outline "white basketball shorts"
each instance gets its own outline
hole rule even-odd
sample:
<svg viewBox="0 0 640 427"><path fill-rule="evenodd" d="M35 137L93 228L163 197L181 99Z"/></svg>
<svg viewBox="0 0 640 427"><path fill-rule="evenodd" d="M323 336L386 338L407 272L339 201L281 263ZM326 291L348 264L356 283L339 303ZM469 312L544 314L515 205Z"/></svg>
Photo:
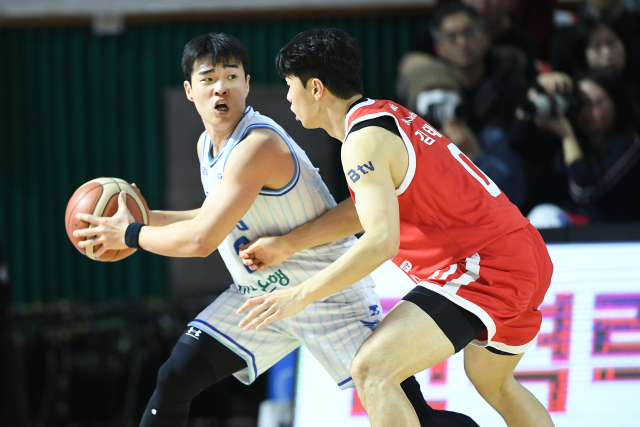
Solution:
<svg viewBox="0 0 640 427"><path fill-rule="evenodd" d="M274 321L264 329L245 331L237 326L246 313L240 315L235 312L246 300L233 285L197 316L189 325L201 329L228 347L247 362L247 368L235 373L235 377L245 384L250 384L261 374L285 356L301 345L306 346L342 389L354 386L349 372L350 364L360 346L382 320L382 310L378 297L371 286L373 282L369 277L354 285L325 299L311 304L295 316Z"/></svg>

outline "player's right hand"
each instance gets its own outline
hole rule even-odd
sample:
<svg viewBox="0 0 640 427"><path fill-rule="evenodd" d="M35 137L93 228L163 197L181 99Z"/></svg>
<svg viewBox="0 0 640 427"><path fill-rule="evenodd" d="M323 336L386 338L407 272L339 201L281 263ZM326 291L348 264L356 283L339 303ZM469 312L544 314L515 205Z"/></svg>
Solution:
<svg viewBox="0 0 640 427"><path fill-rule="evenodd" d="M240 255L244 264L252 270L262 271L267 267L281 263L288 259L294 253L291 247L283 237L261 237L249 243L240 249Z"/></svg>

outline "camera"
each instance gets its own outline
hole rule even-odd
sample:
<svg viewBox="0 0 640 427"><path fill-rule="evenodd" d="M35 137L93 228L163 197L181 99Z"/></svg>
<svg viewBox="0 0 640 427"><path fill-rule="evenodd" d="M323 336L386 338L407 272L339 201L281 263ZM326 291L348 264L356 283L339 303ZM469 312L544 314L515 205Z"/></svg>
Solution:
<svg viewBox="0 0 640 427"><path fill-rule="evenodd" d="M416 102L416 112L424 119L436 128L441 128L444 123L448 121L458 120L462 120L466 119L465 110L462 99L459 93L453 90L435 89L420 92L417 97Z"/></svg>
<svg viewBox="0 0 640 427"><path fill-rule="evenodd" d="M564 95L557 93L550 95L540 90L532 92L521 105L520 107L526 115L530 118L546 119L550 118L557 117L557 109L566 114L576 110L578 102L576 97L569 95Z"/></svg>

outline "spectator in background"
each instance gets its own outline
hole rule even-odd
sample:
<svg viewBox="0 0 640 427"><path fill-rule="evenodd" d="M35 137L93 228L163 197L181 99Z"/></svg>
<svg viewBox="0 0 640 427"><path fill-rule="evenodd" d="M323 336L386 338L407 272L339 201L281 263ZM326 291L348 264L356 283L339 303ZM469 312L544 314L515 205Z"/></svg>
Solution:
<svg viewBox="0 0 640 427"><path fill-rule="evenodd" d="M583 56L585 40L591 39L593 51L598 37L610 37L603 28L594 24L603 23L621 40L626 52L626 60L625 67L629 77L637 81L640 77L640 15L636 12L625 9L623 0L583 0L576 19L576 25L566 28L558 29L550 44L549 61L555 70L571 75L575 70L575 65L584 62Z"/></svg>
<svg viewBox="0 0 640 427"><path fill-rule="evenodd" d="M534 65L535 55L531 39L526 31L510 12L512 0L449 0L439 2L442 6L438 10L450 3L462 3L477 10L484 18L487 31L490 38L490 42L496 53L523 69L531 81L535 76L535 70ZM412 51L435 54L433 31L428 31L413 41L411 48Z"/></svg>
<svg viewBox="0 0 640 427"><path fill-rule="evenodd" d="M506 130L511 120L516 106L526 93L527 87L526 79L522 71L490 50L490 40L483 17L473 8L461 4L451 3L436 11L432 21L432 34L434 38L436 53L453 71L453 75L460 84L469 127L475 133L479 133L487 124Z"/></svg>
<svg viewBox="0 0 640 427"><path fill-rule="evenodd" d="M556 117L536 121L539 127L549 130L561 140L561 154L568 178L568 188L573 202L562 207L566 210L584 215L592 222L604 221L611 222L640 221L640 139L637 128L637 108L622 79L609 70L601 70L592 72L577 80L576 85L579 103L575 116L571 121L558 109ZM551 94L557 89L548 85L546 89Z"/></svg>
<svg viewBox="0 0 640 427"><path fill-rule="evenodd" d="M457 3L449 3L437 10L432 20L432 35L440 61L425 54L413 54L404 58L400 65L398 87L402 100L433 125L438 128L502 189L512 202L519 207L524 200L526 192L521 160L509 147L506 131L509 127L516 107L524 97L527 89L527 82L523 71L489 50L490 40L483 17L476 9Z"/></svg>
<svg viewBox="0 0 640 427"><path fill-rule="evenodd" d="M574 70L574 76L589 70L597 70L606 69L611 71L622 78L627 84L636 100L640 101L639 83L640 79L640 67L633 68L637 58L629 58L628 53L630 49L625 45L622 35L614 28L603 22L593 22L583 25L578 31L578 36L576 46Z"/></svg>

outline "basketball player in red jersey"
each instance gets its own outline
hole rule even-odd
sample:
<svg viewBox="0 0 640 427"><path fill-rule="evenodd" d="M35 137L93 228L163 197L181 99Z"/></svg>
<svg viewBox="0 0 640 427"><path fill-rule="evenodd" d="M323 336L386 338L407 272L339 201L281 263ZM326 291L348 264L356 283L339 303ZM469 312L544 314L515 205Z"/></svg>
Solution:
<svg viewBox="0 0 640 427"><path fill-rule="evenodd" d="M328 267L296 288L273 292L247 301L238 312L249 312L239 325L245 329L260 329L275 320L293 315L312 302L326 297L358 281L390 258L418 285L395 306L361 348L350 366L352 376L373 427L418 426L418 418L399 385L405 378L433 366L464 348L465 371L480 394L501 414L509 426L553 426L550 416L534 396L514 379L513 372L525 350L534 343L543 317L538 309L550 284L552 265L545 246L539 234L493 182L435 128L395 102L363 98L359 73L360 53L356 40L337 29L317 29L302 33L282 49L277 58L277 68L289 86L288 98L293 112L306 128L321 128L343 142L342 163L352 197L316 219L281 237L262 238L244 249L245 264L260 269L286 259L290 253L365 230L358 242Z"/></svg>

